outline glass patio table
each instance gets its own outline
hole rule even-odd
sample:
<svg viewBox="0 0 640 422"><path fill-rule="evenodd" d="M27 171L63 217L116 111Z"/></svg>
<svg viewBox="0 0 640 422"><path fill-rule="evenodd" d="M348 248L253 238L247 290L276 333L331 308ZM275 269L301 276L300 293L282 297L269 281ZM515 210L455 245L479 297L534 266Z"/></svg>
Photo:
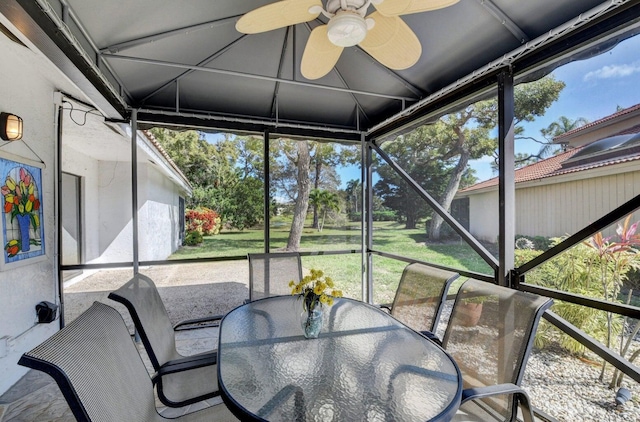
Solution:
<svg viewBox="0 0 640 422"><path fill-rule="evenodd" d="M278 296L255 301L236 308L226 315L220 325L218 356L218 381L223 400L240 420L293 421L407 421L450 420L461 403L462 379L456 363L442 348L374 306L351 299L336 299L332 307L324 307L323 326L318 339L305 339L301 326L302 301L294 296Z"/></svg>

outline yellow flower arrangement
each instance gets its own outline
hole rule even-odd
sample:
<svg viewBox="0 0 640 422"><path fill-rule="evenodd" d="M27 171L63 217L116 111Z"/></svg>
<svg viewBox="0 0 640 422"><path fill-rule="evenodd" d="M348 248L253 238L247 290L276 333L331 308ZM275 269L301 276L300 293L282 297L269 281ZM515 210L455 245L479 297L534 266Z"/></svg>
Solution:
<svg viewBox="0 0 640 422"><path fill-rule="evenodd" d="M329 306L333 304L334 298L338 297L342 297L343 294L341 290L336 289L333 280L329 276L325 276L321 270L311 269L310 274L306 276L298 283L292 280L288 283L292 290L292 295L300 295L303 300L303 308L305 311L312 312L318 304Z"/></svg>

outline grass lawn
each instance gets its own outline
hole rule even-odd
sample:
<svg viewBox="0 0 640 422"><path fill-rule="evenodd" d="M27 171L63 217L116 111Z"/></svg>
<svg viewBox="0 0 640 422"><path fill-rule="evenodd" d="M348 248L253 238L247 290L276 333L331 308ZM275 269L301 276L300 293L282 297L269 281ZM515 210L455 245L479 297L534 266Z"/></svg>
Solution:
<svg viewBox="0 0 640 422"><path fill-rule="evenodd" d="M404 225L394 222L374 222L373 243L375 249L380 251L456 268L488 274L492 273L490 268L469 246L462 242L426 243L424 227L415 229L404 229ZM184 247L172 255L170 259L200 258L209 257L243 256L250 252L264 252L264 233L262 227L241 231L225 231L217 235L205 237L203 244L197 247ZM348 297L362 298L361 275L361 254L349 255L320 255L304 256L302 260L304 269L316 268L321 269L335 281ZM360 223L349 223L341 227L326 226L321 233L311 227L308 221L301 239L301 252L312 252L338 250L359 250L361 243ZM374 255L373 262L374 298L376 302L390 302L392 298L406 263ZM284 220L277 220L272 222L270 229L270 250L275 251L285 248L288 239L290 222Z"/></svg>

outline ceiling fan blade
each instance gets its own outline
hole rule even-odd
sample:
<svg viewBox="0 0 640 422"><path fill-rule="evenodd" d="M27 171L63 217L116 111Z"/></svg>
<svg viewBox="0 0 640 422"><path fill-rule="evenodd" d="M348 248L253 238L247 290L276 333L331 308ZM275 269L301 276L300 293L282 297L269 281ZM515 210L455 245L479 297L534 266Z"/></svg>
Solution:
<svg viewBox="0 0 640 422"><path fill-rule="evenodd" d="M357 45L362 48L369 54L386 67L393 69L400 70L408 68L415 64L421 56L422 48L419 40L415 34L407 24L400 17L386 17L376 11L367 17L375 21L373 28L369 30L365 39Z"/></svg>
<svg viewBox="0 0 640 422"><path fill-rule="evenodd" d="M301 63L301 72L304 77L311 80L317 79L327 74L334 66L337 62L344 48L337 46L330 42L327 33L327 25L322 25L317 27L312 31L306 44Z"/></svg>
<svg viewBox="0 0 640 422"><path fill-rule="evenodd" d="M321 12L313 13L309 12L309 9L314 6L322 6L321 0L285 0L275 2L253 10L245 14L236 22L236 31L246 34L252 34L264 32L296 24L310 21L318 17Z"/></svg>
<svg viewBox="0 0 640 422"><path fill-rule="evenodd" d="M374 4L375 8L382 14L386 16L396 16L429 11L444 8L452 5L458 2L460 0L382 0L382 2L378 4Z"/></svg>

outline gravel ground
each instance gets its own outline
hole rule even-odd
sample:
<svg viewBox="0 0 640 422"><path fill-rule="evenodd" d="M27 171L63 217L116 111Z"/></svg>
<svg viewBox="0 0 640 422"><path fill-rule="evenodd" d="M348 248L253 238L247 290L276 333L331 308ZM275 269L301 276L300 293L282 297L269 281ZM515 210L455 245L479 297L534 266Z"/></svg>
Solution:
<svg viewBox="0 0 640 422"><path fill-rule="evenodd" d="M556 347L552 347L543 351L533 351L528 362L523 385L529 393L533 405L560 421L572 422L577 421L596 421L600 422L629 421L640 421L640 385L626 377L622 385L631 390L633 399L618 407L615 402L616 390L608 389L608 382L611 378L612 372L608 371L604 378L605 382L598 381L601 369L601 365L595 356L585 359L579 359Z"/></svg>
<svg viewBox="0 0 640 422"><path fill-rule="evenodd" d="M581 421L615 422L620 421L640 421L640 385L626 377L623 386L631 390L633 399L620 406L615 405L615 390L608 389L608 383L599 382L600 366L596 357L592 357L592 361L577 358L555 347L542 351L533 351L528 363L523 384L529 393L533 405L560 421L574 422ZM237 261L146 267L141 268L140 272L152 278L156 284L173 323L185 319L225 313L238 306L248 297L248 266L246 260ZM108 293L129 280L132 274L131 268L88 273L65 286L65 313L67 323L97 300L109 304L120 310L133 332L133 327L125 307L107 298ZM608 381L611 377L610 372L604 379Z"/></svg>

